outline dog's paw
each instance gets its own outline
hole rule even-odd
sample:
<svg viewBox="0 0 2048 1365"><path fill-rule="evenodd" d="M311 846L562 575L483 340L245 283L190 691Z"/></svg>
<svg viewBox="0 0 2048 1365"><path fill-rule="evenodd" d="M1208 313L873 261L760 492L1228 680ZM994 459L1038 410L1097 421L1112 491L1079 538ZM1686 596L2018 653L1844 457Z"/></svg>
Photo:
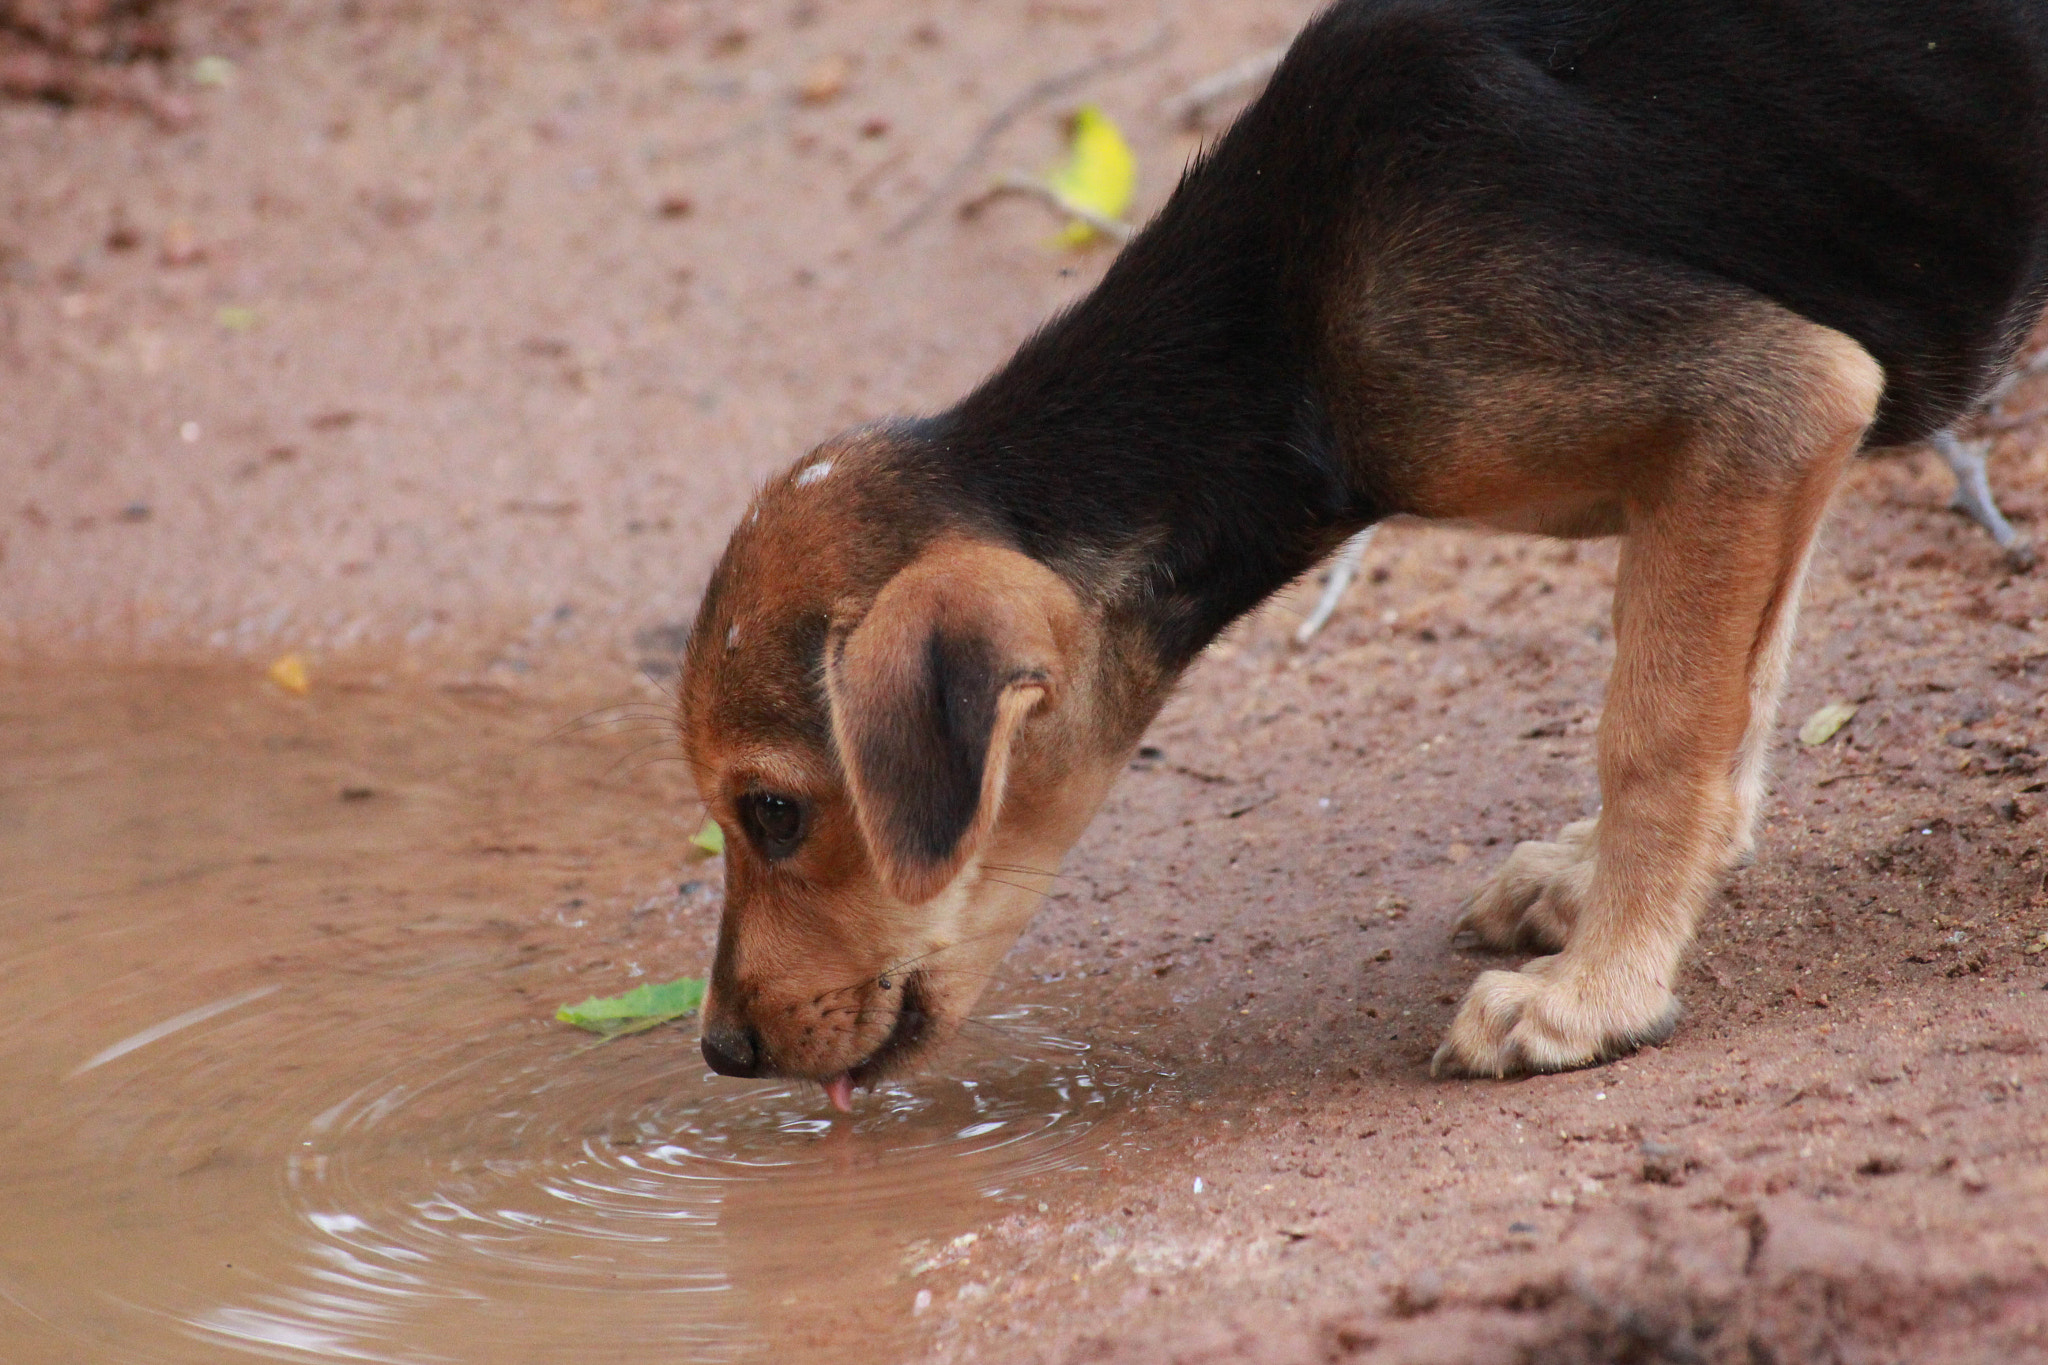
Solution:
<svg viewBox="0 0 2048 1365"><path fill-rule="evenodd" d="M1489 971L1479 975L1430 1066L1436 1076L1503 1077L1527 1073L1567 1070L1605 1061L1667 1038L1676 1026L1679 1006L1668 988L1652 979L1614 972L1596 973L1566 965L1563 957L1536 958L1517 972Z"/></svg>
<svg viewBox="0 0 2048 1365"><path fill-rule="evenodd" d="M1525 841L1517 845L1501 868L1464 903L1453 933L1470 932L1485 946L1502 951L1523 950L1555 952L1563 948L1592 885L1596 820L1586 818L1563 827L1556 842Z"/></svg>

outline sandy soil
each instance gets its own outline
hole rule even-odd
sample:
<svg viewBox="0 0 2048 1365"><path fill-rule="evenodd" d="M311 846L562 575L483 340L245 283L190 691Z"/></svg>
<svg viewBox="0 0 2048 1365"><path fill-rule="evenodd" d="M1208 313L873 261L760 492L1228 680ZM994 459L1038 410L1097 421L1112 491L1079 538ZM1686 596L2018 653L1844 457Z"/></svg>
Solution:
<svg viewBox="0 0 2048 1365"><path fill-rule="evenodd" d="M1786 749L1756 863L1731 878L1684 973L1687 1020L1670 1045L1600 1070L1500 1085L1432 1083L1424 1063L1481 956L1446 942L1450 911L1512 844L1589 813L1612 552L1438 529L1390 528L1343 613L1307 652L1286 643L1299 593L1239 628L1196 669L1010 962L1011 986L1074 998L1176 1070L1184 1107L1142 1115L1151 1151L1043 1214L993 1223L968 1252L899 1282L901 1315L931 1292L905 1359L1113 1361L2018 1361L2048 1358L2048 816L2048 578L2012 573L1981 533L1945 510L1946 475L1924 454L1855 470L1816 568L1786 713ZM633 695L641 665L659 670L753 481L838 425L946 402L1103 267L1103 254L1059 254L1040 208L1009 201L965 221L953 209L999 173L1052 161L1064 109L1094 99L1124 124L1146 168L1140 208L1156 205L1196 142L1163 109L1190 82L1286 35L1306 5L1191 3L510 4L369 1L187 11L168 84L197 111L183 129L114 108L0 107L0 376L11 417L0 437L0 650L15 658L175 658L308 651L322 670L395 657L432 676L596 701ZM1992 476L2022 530L2048 527L2048 443L2038 429L2002 438ZM964 174L948 178L987 121L1038 82L1132 53L1023 112ZM1842 735L1809 750L1788 737L1806 713L1837 698L1862 707ZM861 1348L814 1317L818 1349ZM2012 408L2048 402L2038 379Z"/></svg>

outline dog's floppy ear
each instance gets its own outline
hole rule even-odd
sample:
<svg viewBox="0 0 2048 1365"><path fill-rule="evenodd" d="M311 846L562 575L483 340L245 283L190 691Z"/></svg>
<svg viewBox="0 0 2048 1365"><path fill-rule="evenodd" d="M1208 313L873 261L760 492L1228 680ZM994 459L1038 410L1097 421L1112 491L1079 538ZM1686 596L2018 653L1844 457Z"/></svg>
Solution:
<svg viewBox="0 0 2048 1365"><path fill-rule="evenodd" d="M865 842L888 889L907 903L927 902L951 882L993 828L1003 800L1014 739L1025 717L1060 691L1079 606L1065 582L1040 563L1012 550L956 538L934 544L887 583L857 625L835 631L828 644L826 674L834 738Z"/></svg>

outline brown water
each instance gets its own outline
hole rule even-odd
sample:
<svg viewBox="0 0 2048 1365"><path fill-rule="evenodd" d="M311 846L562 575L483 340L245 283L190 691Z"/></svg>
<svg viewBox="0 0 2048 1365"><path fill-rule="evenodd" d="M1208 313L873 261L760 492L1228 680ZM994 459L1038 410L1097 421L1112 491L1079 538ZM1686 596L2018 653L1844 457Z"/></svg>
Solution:
<svg viewBox="0 0 2048 1365"><path fill-rule="evenodd" d="M1127 1047L1082 1044L1054 1006L996 1005L936 1069L863 1098L852 1121L834 1121L816 1088L709 1078L687 1027L598 1045L548 1018L559 1002L702 968L716 924L716 868L675 869L693 808L671 766L633 769L634 721L538 742L568 708L484 686L451 690L364 678L291 698L241 673L64 674L0 681L0 1361L183 1361L238 1358L404 1361L831 1359L854 1333L878 1352L918 1331L918 1267L1007 1213L1039 1204L1134 1141L1124 1116L1160 1081Z"/></svg>

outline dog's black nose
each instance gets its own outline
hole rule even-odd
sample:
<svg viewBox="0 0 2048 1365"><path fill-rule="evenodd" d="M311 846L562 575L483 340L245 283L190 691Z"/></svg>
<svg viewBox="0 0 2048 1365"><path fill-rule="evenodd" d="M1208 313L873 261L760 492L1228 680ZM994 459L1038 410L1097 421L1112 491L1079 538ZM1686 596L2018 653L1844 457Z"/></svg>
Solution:
<svg viewBox="0 0 2048 1365"><path fill-rule="evenodd" d="M757 1076L760 1070L762 1049L759 1036L753 1029L714 1023L706 1028L701 1039L702 1054L706 1062L719 1074L744 1078Z"/></svg>

